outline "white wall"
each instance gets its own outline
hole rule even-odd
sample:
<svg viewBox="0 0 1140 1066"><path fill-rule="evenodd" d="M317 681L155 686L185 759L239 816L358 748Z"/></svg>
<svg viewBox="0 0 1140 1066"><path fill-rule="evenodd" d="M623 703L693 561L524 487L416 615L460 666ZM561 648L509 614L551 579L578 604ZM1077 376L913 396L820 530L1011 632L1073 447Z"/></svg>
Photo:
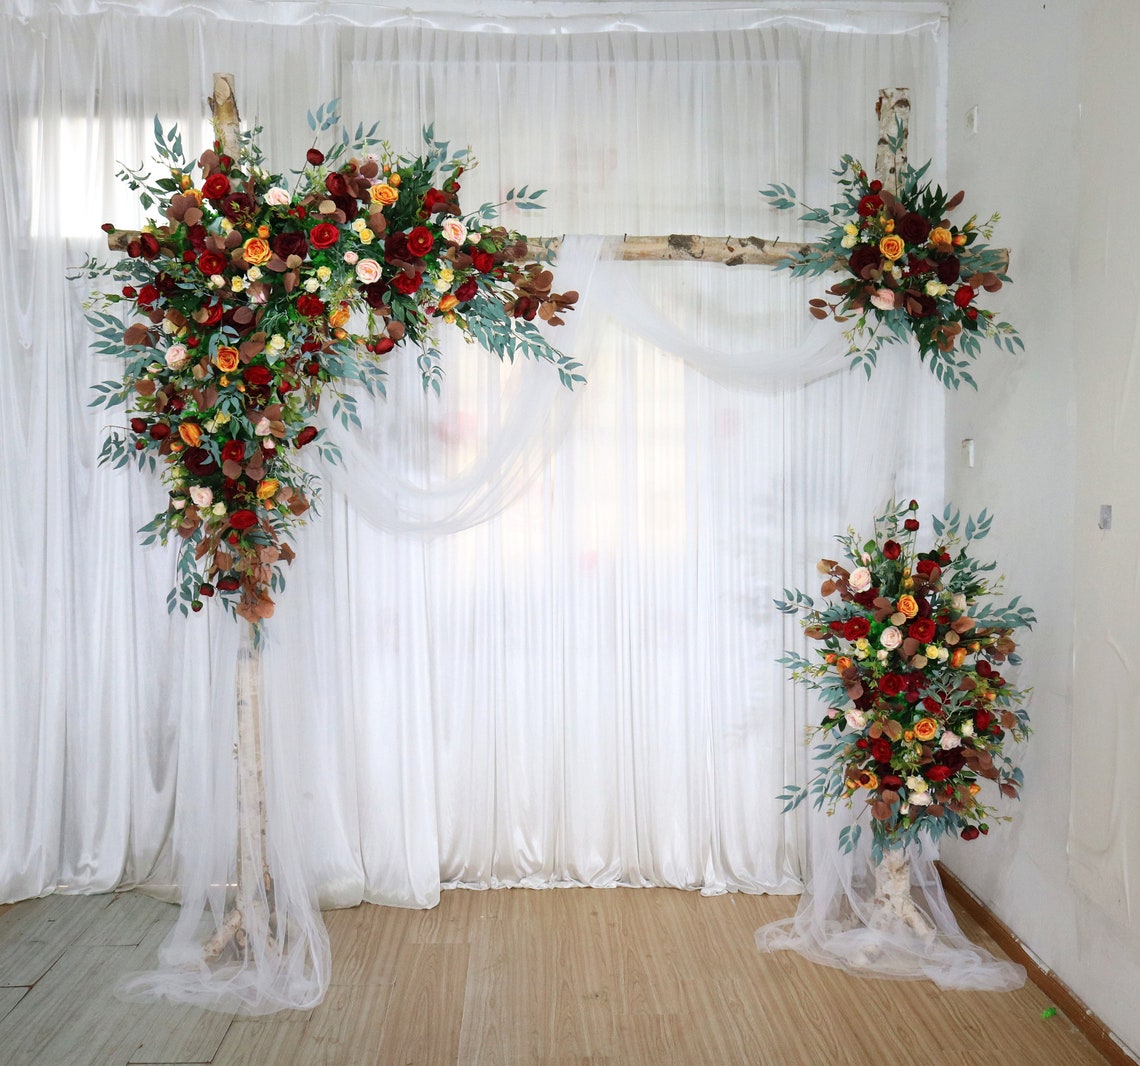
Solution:
<svg viewBox="0 0 1140 1066"><path fill-rule="evenodd" d="M1020 329L1028 350L1016 359L988 347L978 374L979 392L952 397L948 413L948 496L967 511L987 506L997 513L994 531L978 548L1002 564L1011 594L1021 593L1041 620L1022 645L1027 659L1020 680L1035 687L1030 709L1035 731L1022 758L1028 783L1013 822L980 841L945 848L946 863L1133 1051L1140 1051L1140 897L1129 902L1127 874L1140 847L1135 810L1138 680L1128 652L1140 646L1138 579L1140 382L1131 374L1137 328L1140 144L1134 104L1140 97L1140 5L1134 0L951 0L948 184L968 193L962 211L1003 211L995 242L1012 250L1011 286L987 301ZM1114 504L1114 526L1109 534L1096 527L1099 503ZM975 439L975 467L965 466L959 446L964 437ZM967 129L966 112L978 105L977 133Z"/></svg>

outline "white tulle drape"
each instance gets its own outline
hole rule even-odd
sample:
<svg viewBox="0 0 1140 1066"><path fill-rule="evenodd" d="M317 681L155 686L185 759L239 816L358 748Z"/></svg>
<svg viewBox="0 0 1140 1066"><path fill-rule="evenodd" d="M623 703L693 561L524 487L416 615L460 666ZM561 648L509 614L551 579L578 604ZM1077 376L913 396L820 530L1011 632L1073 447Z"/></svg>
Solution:
<svg viewBox="0 0 1140 1066"><path fill-rule="evenodd" d="M544 365L502 366L477 348L447 341L443 397L424 395L411 357L392 358L388 401L368 407L362 433L337 431L347 462L328 471L320 516L307 528L260 656L269 860L280 924L299 954L254 975L239 968L200 988L190 948L225 918L237 872L233 693L240 629L222 615L166 616L171 553L139 549L134 532L164 501L156 481L95 466L107 418L88 409L88 384L117 372L94 357L69 268L102 248L101 222L135 223L139 206L114 180L115 163L147 159L153 116L180 124L188 144L209 139L204 100L215 69L236 73L240 108L277 170L295 166L311 140L304 111L336 96L348 121L377 121L393 145L416 152L422 126L474 148L481 165L464 180L463 202L473 207L523 182L548 188L546 213L504 212L506 224L541 234L701 233L796 237L795 220L766 210L758 189L775 180L793 183L809 203L829 202L838 154L873 149L878 88L905 84L913 90L912 158L937 155L943 106L944 14L940 4L758 5L529 5L515 23L508 5L416 15L382 5L5 2L1 14L0 239L9 259L0 281L0 380L7 416L0 480L9 513L0 528L0 797L0 899L141 885L187 905L163 957L181 991L211 1005L254 1011L310 1001L327 983L328 958L316 904L432 906L447 886L666 885L710 891L798 891L806 853L801 820L780 816L775 792L802 774L804 710L774 659L799 636L770 605L784 586L808 587L827 536L865 522L892 492L936 502L942 489L942 397L936 382L901 350L887 352L872 383L841 370L843 342L832 325L812 328L804 306L811 287L765 269L613 261L611 241L567 239L557 280L584 293L564 340L587 367L588 384L569 395Z"/></svg>

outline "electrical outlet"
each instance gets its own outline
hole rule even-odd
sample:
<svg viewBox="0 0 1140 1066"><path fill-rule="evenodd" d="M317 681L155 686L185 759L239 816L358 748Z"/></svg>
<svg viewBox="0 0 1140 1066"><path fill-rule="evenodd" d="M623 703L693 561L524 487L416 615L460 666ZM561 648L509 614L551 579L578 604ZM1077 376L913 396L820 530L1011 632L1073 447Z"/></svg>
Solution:
<svg viewBox="0 0 1140 1066"><path fill-rule="evenodd" d="M1112 505L1101 505L1099 513L1098 528L1105 531L1110 530L1112 525Z"/></svg>
<svg viewBox="0 0 1140 1066"><path fill-rule="evenodd" d="M966 127L968 132L972 134L977 134L979 130L979 105L975 105L966 112Z"/></svg>

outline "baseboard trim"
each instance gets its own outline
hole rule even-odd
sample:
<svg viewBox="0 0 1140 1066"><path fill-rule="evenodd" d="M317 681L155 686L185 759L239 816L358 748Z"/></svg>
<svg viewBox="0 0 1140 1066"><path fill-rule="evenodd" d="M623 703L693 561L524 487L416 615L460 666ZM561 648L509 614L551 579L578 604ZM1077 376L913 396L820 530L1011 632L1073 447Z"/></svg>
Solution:
<svg viewBox="0 0 1140 1066"><path fill-rule="evenodd" d="M967 888L963 882L940 862L935 862L947 894L954 899L994 940L1011 959L1025 967L1028 976L1104 1057L1113 1066L1136 1066L1137 1061L1116 1040L1095 1014L1054 974L1043 969L1025 949L1010 929L1003 923Z"/></svg>

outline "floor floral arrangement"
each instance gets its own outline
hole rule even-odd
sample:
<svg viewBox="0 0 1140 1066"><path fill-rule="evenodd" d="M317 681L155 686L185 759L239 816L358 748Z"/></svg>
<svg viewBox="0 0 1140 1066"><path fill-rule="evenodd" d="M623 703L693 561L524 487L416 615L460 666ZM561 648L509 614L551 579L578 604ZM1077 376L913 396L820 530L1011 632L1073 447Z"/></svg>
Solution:
<svg viewBox="0 0 1140 1066"><path fill-rule="evenodd" d="M775 605L786 614L801 614L806 636L821 647L809 658L790 651L781 660L796 681L817 693L829 709L817 728L816 767L807 787L790 786L781 795L787 812L811 795L817 808L834 812L840 803L856 805L857 819L840 833L840 847L852 851L862 830L861 817L869 815L876 863L886 850L904 848L926 833L933 841L946 834L969 840L989 832L992 822L1004 819L982 799L982 783L993 780L1003 795L1016 799L1024 777L1008 754L1009 743L1028 736L1027 692L1015 687L1002 672L1019 661L1012 633L1037 621L1018 596L1003 606L988 601L1000 593L1000 581L990 582L996 564L977 561L969 547L988 533L993 519L986 511L965 521L950 507L932 521L934 543L926 550L918 549L918 503L892 504L875 520L875 536L864 542L852 529L838 538L849 565L830 559L820 561L822 605L803 592L788 589Z"/></svg>
<svg viewBox="0 0 1140 1066"><path fill-rule="evenodd" d="M849 342L852 368L861 366L869 377L876 364L876 354L886 342L916 342L920 357L945 387L957 389L962 382L977 388L969 369L987 338L1011 351L1025 347L1015 328L978 304L983 294L997 292L1006 281L1007 254L988 245L998 213L979 223L975 215L958 226L948 217L964 200L964 192L951 195L924 179L931 162L915 169L907 165L900 170L897 195L887 190L881 180L871 179L859 160L844 154L835 173L841 198L828 208L813 208L797 202L794 189L777 183L762 191L772 207L783 210L805 207L801 220L826 226L824 234L780 265L798 276L816 276L837 268L847 276L826 290L831 300L815 297L809 303L814 317L854 323L843 334Z"/></svg>
<svg viewBox="0 0 1140 1066"><path fill-rule="evenodd" d="M339 453L313 421L322 398L329 394L333 415L346 424L360 423L349 383L383 394L386 358L398 345L415 344L425 388L439 392L442 371L432 335L437 326L455 329L505 360L519 354L551 362L568 388L583 381L579 363L553 349L534 321L559 326L578 294L552 292L553 276L545 264L528 259L526 237L496 224L499 204L464 213L459 203L461 179L476 163L468 150L453 151L428 128L422 156L398 155L370 129L338 133L340 119L335 100L307 116L315 137L301 168L288 178L268 170L254 130L240 135L240 151L226 156L219 140L194 162L185 158L180 133L155 120L156 174L122 167L119 174L153 216L114 263L89 259L77 275L118 289L96 293L86 307L98 353L123 360L123 376L97 384L94 405L125 406L130 424L109 431L100 460L160 471L170 494L168 506L143 528L144 543L180 538L178 579L167 600L171 610L198 611L211 596L254 625L271 615L284 578L281 564L293 559L289 536L315 501L315 478L299 464L299 452L310 445L335 462ZM506 200L525 210L539 208L542 191L508 191ZM332 147L316 147L325 134Z"/></svg>

